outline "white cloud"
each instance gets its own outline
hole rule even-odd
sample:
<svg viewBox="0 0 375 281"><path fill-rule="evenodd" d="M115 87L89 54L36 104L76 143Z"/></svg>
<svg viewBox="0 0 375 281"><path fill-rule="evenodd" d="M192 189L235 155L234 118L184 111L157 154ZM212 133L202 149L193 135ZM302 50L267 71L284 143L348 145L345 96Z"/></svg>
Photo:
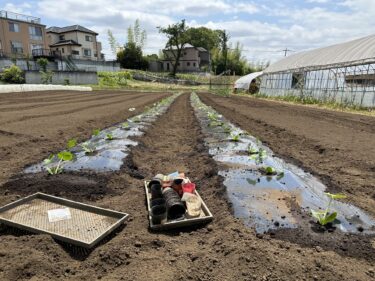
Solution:
<svg viewBox="0 0 375 281"><path fill-rule="evenodd" d="M126 29L138 18L148 34L146 53L156 53L165 45L165 38L158 33L157 26L165 26L187 17L189 26L205 26L217 29L226 29L229 33L232 42L239 41L244 45L245 53L250 60L276 60L283 57L282 49L287 48L298 51L310 49L346 41L371 34L375 23L375 0L338 0L334 2L326 0L305 0L304 3L316 4L314 8L298 8L291 0L283 1L209 0L170 1L160 0L78 0L68 0L60 1L57 5L55 1L39 0L36 11L43 21L54 22L67 24L80 24L98 32L103 45L104 53L110 58L109 47L107 41L107 30L111 29L121 43L125 43ZM33 14L31 5L25 2L17 5L12 3L5 4L5 9L17 12ZM331 8L333 3L337 3L335 8Z"/></svg>

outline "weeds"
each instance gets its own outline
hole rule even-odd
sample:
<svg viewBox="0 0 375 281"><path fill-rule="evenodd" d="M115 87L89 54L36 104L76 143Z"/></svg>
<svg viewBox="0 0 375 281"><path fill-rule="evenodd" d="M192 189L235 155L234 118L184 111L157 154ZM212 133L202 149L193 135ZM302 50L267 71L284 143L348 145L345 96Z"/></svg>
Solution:
<svg viewBox="0 0 375 281"><path fill-rule="evenodd" d="M72 139L68 140L67 144L67 148L70 149L77 145L77 140L75 139Z"/></svg>
<svg viewBox="0 0 375 281"><path fill-rule="evenodd" d="M334 221L335 220L337 216L337 212L334 212L330 213L330 208L332 203L334 199L342 199L346 198L346 195L342 194L338 194L324 193L329 197L329 201L327 206L325 210L323 211L317 211L311 210L311 213L313 217L317 219L319 224L323 226L324 226L329 223Z"/></svg>

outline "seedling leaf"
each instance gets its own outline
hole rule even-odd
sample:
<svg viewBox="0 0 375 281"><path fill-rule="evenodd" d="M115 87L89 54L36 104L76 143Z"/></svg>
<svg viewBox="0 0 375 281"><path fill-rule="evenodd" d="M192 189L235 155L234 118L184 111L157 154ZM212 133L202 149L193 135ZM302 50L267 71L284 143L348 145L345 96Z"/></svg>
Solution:
<svg viewBox="0 0 375 281"><path fill-rule="evenodd" d="M68 150L69 149L74 147L75 145L76 147L77 141L76 139L70 139L69 141L68 139L67 146Z"/></svg>
<svg viewBox="0 0 375 281"><path fill-rule="evenodd" d="M73 154L71 152L65 151L60 152L58 154L58 158L63 161L71 161L73 158Z"/></svg>
<svg viewBox="0 0 375 281"><path fill-rule="evenodd" d="M93 135L96 136L98 136L100 134L100 130L98 129L94 129L93 131Z"/></svg>
<svg viewBox="0 0 375 281"><path fill-rule="evenodd" d="M337 194L325 193L326 195L333 199L342 199L347 198L347 196L343 194Z"/></svg>

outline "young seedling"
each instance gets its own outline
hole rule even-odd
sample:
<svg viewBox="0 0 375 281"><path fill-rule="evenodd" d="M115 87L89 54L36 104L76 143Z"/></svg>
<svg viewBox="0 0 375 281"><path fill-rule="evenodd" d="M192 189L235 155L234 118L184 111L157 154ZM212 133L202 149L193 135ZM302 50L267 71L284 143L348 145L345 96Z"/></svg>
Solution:
<svg viewBox="0 0 375 281"><path fill-rule="evenodd" d="M224 133L229 134L231 133L231 128L228 126L226 125L223 127Z"/></svg>
<svg viewBox="0 0 375 281"><path fill-rule="evenodd" d="M110 141L114 139L113 135L109 133L107 134L106 135L105 139Z"/></svg>
<svg viewBox="0 0 375 281"><path fill-rule="evenodd" d="M68 140L67 144L67 148L70 149L77 145L77 140L75 139L72 139Z"/></svg>
<svg viewBox="0 0 375 281"><path fill-rule="evenodd" d="M139 116L135 116L137 117L134 117L132 121L136 123L140 123L141 121Z"/></svg>
<svg viewBox="0 0 375 281"><path fill-rule="evenodd" d="M231 136L231 141L235 142L239 142L240 140L240 134L232 134L231 132L230 138Z"/></svg>
<svg viewBox="0 0 375 281"><path fill-rule="evenodd" d="M248 150L247 150L249 155L251 156L252 155L258 154L258 150L255 148L250 144L248 146Z"/></svg>
<svg viewBox="0 0 375 281"><path fill-rule="evenodd" d="M332 203L334 199L342 199L346 198L346 195L342 194L338 194L324 193L329 197L329 201L327 207L324 211L319 211L311 210L312 216L317 219L319 224L323 226L324 226L329 223L334 221L335 220L337 216L337 212L334 212L330 213L330 208Z"/></svg>
<svg viewBox="0 0 375 281"><path fill-rule="evenodd" d="M129 123L127 122L123 122L125 123L121 123L123 124L121 125L123 129L128 130L130 129Z"/></svg>
<svg viewBox="0 0 375 281"><path fill-rule="evenodd" d="M48 167L46 168L49 174L53 175L61 173L63 170L63 168L62 163L65 161L71 161L73 158L73 154L70 152L66 151L62 151L57 154L57 158L59 159L57 166L50 168ZM53 157L51 158L51 155L48 159L53 159L56 156L52 155Z"/></svg>
<svg viewBox="0 0 375 281"><path fill-rule="evenodd" d="M223 122L215 121L211 121L209 125L210 127L214 127L223 126L224 123Z"/></svg>
<svg viewBox="0 0 375 281"><path fill-rule="evenodd" d="M98 136L100 134L100 130L98 129L94 129L92 134L94 135L92 136Z"/></svg>
<svg viewBox="0 0 375 281"><path fill-rule="evenodd" d="M89 142L85 142L81 144L82 149L85 151L85 154L91 154L95 152L96 151L96 147L95 146L88 143Z"/></svg>
<svg viewBox="0 0 375 281"><path fill-rule="evenodd" d="M264 173L268 176L272 176L277 174L276 170L272 167L270 166L265 167L263 169Z"/></svg>
<svg viewBox="0 0 375 281"><path fill-rule="evenodd" d="M54 154L50 154L48 158L44 159L43 162L46 166L47 165L51 163L52 163L52 162L55 157L55 155Z"/></svg>
<svg viewBox="0 0 375 281"><path fill-rule="evenodd" d="M218 114L212 113L208 113L207 115L210 120L213 121L217 121L218 116L216 115Z"/></svg>

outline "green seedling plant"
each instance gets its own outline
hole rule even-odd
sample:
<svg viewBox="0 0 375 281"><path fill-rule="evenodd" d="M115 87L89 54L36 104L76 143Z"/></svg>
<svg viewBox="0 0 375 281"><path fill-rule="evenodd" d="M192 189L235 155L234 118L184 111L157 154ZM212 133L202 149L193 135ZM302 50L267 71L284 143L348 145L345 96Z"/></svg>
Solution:
<svg viewBox="0 0 375 281"><path fill-rule="evenodd" d="M347 197L346 195L342 194L338 194L324 193L329 197L329 201L327 206L325 210L323 211L319 211L311 210L311 213L313 217L317 219L318 223L323 226L327 225L328 223L332 222L336 219L337 215L337 212L330 212L330 208L333 201L333 200L338 199L343 199Z"/></svg>
<svg viewBox="0 0 375 281"><path fill-rule="evenodd" d="M258 150L250 144L248 145L248 149L247 151L250 157L252 155L258 154Z"/></svg>
<svg viewBox="0 0 375 281"><path fill-rule="evenodd" d="M235 142L239 142L240 140L240 134L237 134L231 133L230 138L231 136L231 141Z"/></svg>
<svg viewBox="0 0 375 281"><path fill-rule="evenodd" d="M73 158L73 154L70 152L66 151L62 151L57 154L57 159L58 157L59 161L55 167L48 167L46 168L49 174L54 175L61 173L63 171L63 167L62 163L66 161L71 161ZM49 158L45 159L44 163L46 163L50 164L52 161L56 156L54 155L50 155Z"/></svg>
<svg viewBox="0 0 375 281"><path fill-rule="evenodd" d="M218 116L217 115L216 113L208 113L207 115L211 122L212 121L217 121Z"/></svg>
<svg viewBox="0 0 375 281"><path fill-rule="evenodd" d="M276 169L270 166L266 166L268 167L264 167L264 171L266 175L271 176L277 174Z"/></svg>
<svg viewBox="0 0 375 281"><path fill-rule="evenodd" d="M223 126L224 133L229 134L231 134L231 129L228 125L224 125L226 126Z"/></svg>
<svg viewBox="0 0 375 281"><path fill-rule="evenodd" d="M88 143L89 142L85 142L81 144L82 149L85 151L85 154L91 154L95 152L96 151L96 147L95 146Z"/></svg>
<svg viewBox="0 0 375 281"><path fill-rule="evenodd" d="M98 129L94 129L92 134L94 135L92 136L98 136L100 134L100 130Z"/></svg>
<svg viewBox="0 0 375 281"><path fill-rule="evenodd" d="M72 139L68 140L67 144L67 148L70 149L77 145L77 140L75 139Z"/></svg>
<svg viewBox="0 0 375 281"><path fill-rule="evenodd" d="M215 127L222 126L225 124L223 122L217 121L211 121L209 125L211 127Z"/></svg>
<svg viewBox="0 0 375 281"><path fill-rule="evenodd" d="M122 128L126 130L129 130L130 128L129 123L128 122L124 122L123 124L122 122Z"/></svg>
<svg viewBox="0 0 375 281"><path fill-rule="evenodd" d="M107 134L106 135L105 139L111 141L114 139L113 135L109 133Z"/></svg>

